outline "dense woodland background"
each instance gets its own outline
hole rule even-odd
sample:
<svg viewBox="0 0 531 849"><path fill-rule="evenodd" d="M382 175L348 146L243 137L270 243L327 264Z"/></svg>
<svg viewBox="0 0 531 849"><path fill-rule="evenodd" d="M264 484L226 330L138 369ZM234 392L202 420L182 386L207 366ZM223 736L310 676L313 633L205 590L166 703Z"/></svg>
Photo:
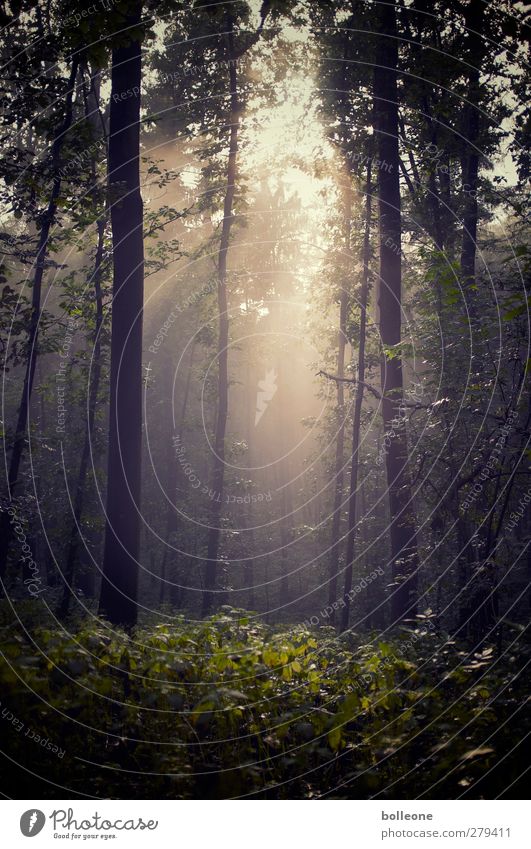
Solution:
<svg viewBox="0 0 531 849"><path fill-rule="evenodd" d="M471 0L178 2L15 0L2 4L0 302L4 478L0 522L3 794L16 797L293 798L515 797L522 792L526 769L531 521L529 351L529 28L525 4Z"/></svg>

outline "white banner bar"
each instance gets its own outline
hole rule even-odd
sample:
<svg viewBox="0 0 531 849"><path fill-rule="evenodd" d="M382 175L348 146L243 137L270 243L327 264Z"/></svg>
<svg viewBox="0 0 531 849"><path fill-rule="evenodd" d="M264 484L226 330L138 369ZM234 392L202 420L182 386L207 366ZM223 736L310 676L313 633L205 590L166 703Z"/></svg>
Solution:
<svg viewBox="0 0 531 849"><path fill-rule="evenodd" d="M7 849L28 845L28 840L35 837L35 847L86 845L126 847L135 846L175 849L180 846L196 846L200 849L295 849L341 845L347 849L372 849L376 847L401 847L405 849L447 847L506 847L510 849L531 849L531 829L525 813L528 804L523 801L451 801L439 800L430 802L332 801L155 801L151 800L53 801L6 801L2 808L2 843Z"/></svg>

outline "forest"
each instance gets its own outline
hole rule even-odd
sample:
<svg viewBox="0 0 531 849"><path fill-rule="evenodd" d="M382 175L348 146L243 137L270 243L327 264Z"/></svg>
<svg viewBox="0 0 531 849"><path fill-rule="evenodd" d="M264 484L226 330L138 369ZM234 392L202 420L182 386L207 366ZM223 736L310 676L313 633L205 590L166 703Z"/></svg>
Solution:
<svg viewBox="0 0 531 849"><path fill-rule="evenodd" d="M475 0L6 0L1 6L0 312L2 479L0 483L0 793L13 799L519 799L528 778L531 578L531 469L529 176L530 10L524 2Z"/></svg>

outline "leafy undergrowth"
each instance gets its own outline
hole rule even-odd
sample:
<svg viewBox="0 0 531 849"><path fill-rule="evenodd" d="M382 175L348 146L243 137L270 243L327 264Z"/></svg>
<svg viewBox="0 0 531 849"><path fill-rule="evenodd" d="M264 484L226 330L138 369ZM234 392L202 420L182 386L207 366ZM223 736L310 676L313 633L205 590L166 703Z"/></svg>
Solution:
<svg viewBox="0 0 531 849"><path fill-rule="evenodd" d="M120 798L457 798L476 798L518 794L520 775L525 768L523 746L516 745L525 737L525 682L519 672L527 663L522 646L484 647L474 653L425 628L384 639L353 633L338 639L331 628L269 627L243 612L227 608L211 619L191 624L173 617L171 623L136 629L132 639L105 623L81 625L72 632L40 626L25 630L17 624L3 629L0 686L4 756L13 780L7 791L15 798L115 797Z"/></svg>

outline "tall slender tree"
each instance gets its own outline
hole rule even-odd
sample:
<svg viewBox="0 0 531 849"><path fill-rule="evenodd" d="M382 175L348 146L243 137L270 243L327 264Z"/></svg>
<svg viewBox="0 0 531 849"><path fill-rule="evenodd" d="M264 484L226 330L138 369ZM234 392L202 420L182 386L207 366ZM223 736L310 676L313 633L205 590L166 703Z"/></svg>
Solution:
<svg viewBox="0 0 531 849"><path fill-rule="evenodd" d="M347 342L347 317L350 300L350 295L346 279L341 286L339 302L339 319L337 349L337 372L338 380L336 386L338 423L337 427L334 472L334 494L331 533L331 541L329 571L328 600L332 609L337 596L337 581L338 577L341 545L340 541L341 519L343 506L345 434L346 418L344 377L345 369L345 354ZM345 203L345 224L344 228L345 250L347 257L350 252L351 231L352 223L352 176L349 166L346 170ZM334 608L331 619L334 623Z"/></svg>
<svg viewBox="0 0 531 849"><path fill-rule="evenodd" d="M217 573L221 530L220 526L225 476L225 441L229 404L228 352L229 344L229 303L227 283L227 262L232 228L234 221L233 211L235 200L237 173L240 117L243 106L238 89L238 63L260 36L269 10L269 3L263 3L260 12L260 25L253 35L244 39L241 45L237 47L235 41L235 22L231 4L227 4L224 18L226 37L225 64L228 69L229 95L229 146L226 173L226 187L223 205L223 217L217 265L218 333L217 361L218 365L217 408L214 438L212 480L213 497L209 523L202 604L202 615L207 615L215 605ZM249 10L246 4L240 11L244 18L248 18Z"/></svg>
<svg viewBox="0 0 531 849"><path fill-rule="evenodd" d="M73 517L67 545L67 553L63 576L64 580L63 594L58 612L59 616L64 617L68 611L73 592L75 569L81 531L81 524L86 495L86 481L96 418L96 411L102 372L103 293L102 287L105 231L107 218L106 204L102 198L97 175L97 166L96 155L91 159L92 203L96 218L96 246L92 276L94 295L94 324L92 358L89 380L85 429L77 479L74 492ZM90 129L92 141L101 138L104 125L99 103L100 93L100 73L96 70L90 72L86 64L82 70L84 75L88 75L89 81L88 92L83 78L83 87L87 122Z"/></svg>
<svg viewBox="0 0 531 849"><path fill-rule="evenodd" d="M31 283L32 299L30 320L27 337L27 354L22 391L19 404L15 431L8 472L8 499L12 500L17 487L29 421L30 406L38 354L39 329L42 316L42 290L50 244L51 233L56 217L62 182L61 173L61 155L73 118L73 102L79 65L79 52L71 57L70 73L66 88L63 120L54 139L51 150L52 183L48 204L41 218L37 249ZM7 512L3 512L0 522L0 578L5 576L11 536L11 522Z"/></svg>
<svg viewBox="0 0 531 849"><path fill-rule="evenodd" d="M366 364L365 352L370 265L370 243L372 204L372 175L371 158L369 155L366 175L365 194L365 216L362 252L362 278L360 296L360 311L358 361L352 429L352 442L347 543L346 547L344 593L340 627L341 631L349 627L350 595L352 587L353 568L357 528L358 476L360 461L360 448L361 420Z"/></svg>
<svg viewBox="0 0 531 849"><path fill-rule="evenodd" d="M461 255L460 260L462 284L470 300L475 287L475 268L478 216L478 204L477 197L480 157L479 143L480 139L480 108L479 104L481 99L480 72L484 51L488 48L482 37L484 10L485 4L479 0L471 0L465 10L465 25L467 29L467 83L464 106L462 112L462 125L461 132L464 143L462 152L461 165L464 193L463 221Z"/></svg>
<svg viewBox="0 0 531 849"><path fill-rule="evenodd" d="M381 364L382 410L384 429L389 435L389 445L386 455L386 465L390 520L390 539L394 589L392 597L392 614L395 621L414 616L416 609L417 579L418 561L415 518L412 501L408 467L408 450L405 423L400 414L400 405L403 395L403 376L400 350L402 298L401 233L401 205L399 171L399 138L397 73L398 61L397 2L393 2L380 6L373 84L375 128L378 157L381 164L378 173L379 237L380 264L379 283L379 322L382 347Z"/></svg>
<svg viewBox="0 0 531 849"><path fill-rule="evenodd" d="M202 609L204 615L208 614L214 605L214 601L220 534L220 522L224 485L225 463L225 439L228 410L229 379L228 373L229 320L227 289L227 261L233 217L233 208L236 185L238 145L239 117L238 85L237 78L236 55L234 43L234 21L229 11L226 16L227 36L227 60L229 75L230 107L229 122L230 126L229 151L226 176L227 183L223 209L223 218L220 245L218 254L217 279L218 314L219 329L218 334L218 377L217 410L214 443L214 453L212 479L213 497L207 546Z"/></svg>
<svg viewBox="0 0 531 849"><path fill-rule="evenodd" d="M161 576L159 598L160 603L164 602L168 561L175 556L169 554L173 544L172 539L178 528L178 523L176 501L180 482L182 477L181 468L176 458L174 441L171 437L176 437L178 446L183 438L195 355L197 344L197 335L195 335L189 351L187 365L186 375L177 425L174 430L173 421L168 442L166 505L165 540L165 545L161 565ZM178 585L178 578L174 571L172 576L170 596L173 601L180 597L182 591ZM168 398L171 398L171 385L168 392Z"/></svg>
<svg viewBox="0 0 531 849"><path fill-rule="evenodd" d="M124 18L122 39L126 42L114 47L112 54L112 81L109 138L109 184L113 255L113 287L111 343L110 412L106 521L101 593L99 611L114 623L132 627L137 619L137 592L139 563L142 417L142 329L144 276L143 207L140 185L140 91L142 81L141 38L142 2L133 2Z"/></svg>

